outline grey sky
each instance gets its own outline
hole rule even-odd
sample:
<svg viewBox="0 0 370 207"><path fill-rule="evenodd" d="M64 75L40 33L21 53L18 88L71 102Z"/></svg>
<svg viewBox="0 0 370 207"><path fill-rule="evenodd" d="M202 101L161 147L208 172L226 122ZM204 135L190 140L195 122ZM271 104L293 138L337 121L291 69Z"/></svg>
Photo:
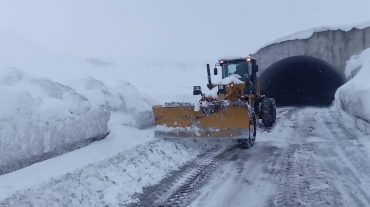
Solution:
<svg viewBox="0 0 370 207"><path fill-rule="evenodd" d="M0 0L0 30L6 30L18 33L46 49L58 53L86 57L117 58L136 58L157 59L163 61L202 61L216 58L220 56L246 55L268 42L297 31L327 25L346 25L370 21L370 1L366 0L345 1L341 0L269 0L231 0L227 1L215 0L158 0L154 1L134 0L18 0Z"/></svg>

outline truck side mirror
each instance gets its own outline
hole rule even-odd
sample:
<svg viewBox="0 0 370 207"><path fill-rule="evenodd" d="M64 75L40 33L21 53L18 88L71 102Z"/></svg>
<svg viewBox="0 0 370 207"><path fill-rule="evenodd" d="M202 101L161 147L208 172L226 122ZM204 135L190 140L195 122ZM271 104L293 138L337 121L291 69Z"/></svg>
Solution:
<svg viewBox="0 0 370 207"><path fill-rule="evenodd" d="M201 95L202 94L201 87L202 86L193 86L193 95Z"/></svg>
<svg viewBox="0 0 370 207"><path fill-rule="evenodd" d="M218 71L216 67L214 69L214 75L217 75L218 73Z"/></svg>

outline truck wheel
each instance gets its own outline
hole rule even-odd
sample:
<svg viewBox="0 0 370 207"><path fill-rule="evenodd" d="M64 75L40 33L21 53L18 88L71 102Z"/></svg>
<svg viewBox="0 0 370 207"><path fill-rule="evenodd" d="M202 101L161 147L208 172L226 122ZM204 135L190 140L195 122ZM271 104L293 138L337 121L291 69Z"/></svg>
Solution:
<svg viewBox="0 0 370 207"><path fill-rule="evenodd" d="M257 131L256 123L256 119L257 118L253 117L251 122L249 126L249 143L252 147L254 145L256 138L256 129Z"/></svg>
<svg viewBox="0 0 370 207"><path fill-rule="evenodd" d="M273 120L274 118L273 113L273 109L272 102L269 98L265 98L262 100L261 107L261 113L262 123L263 123L265 127L271 127L273 125L274 121Z"/></svg>
<svg viewBox="0 0 370 207"><path fill-rule="evenodd" d="M240 148L245 149L249 149L250 146L249 141L248 139L238 139L237 141Z"/></svg>
<svg viewBox="0 0 370 207"><path fill-rule="evenodd" d="M270 98L271 106L272 115L273 123L277 122L276 121L276 103L274 98Z"/></svg>

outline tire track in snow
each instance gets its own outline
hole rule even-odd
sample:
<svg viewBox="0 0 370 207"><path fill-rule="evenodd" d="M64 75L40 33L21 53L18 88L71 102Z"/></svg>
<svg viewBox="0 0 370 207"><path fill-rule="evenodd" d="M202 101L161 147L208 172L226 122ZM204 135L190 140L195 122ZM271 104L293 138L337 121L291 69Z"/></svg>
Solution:
<svg viewBox="0 0 370 207"><path fill-rule="evenodd" d="M332 170L332 175L337 176L337 185L342 190L342 194L348 197L347 200L351 201L350 205L365 206L370 206L370 196L368 192L370 188L370 165L368 161L370 157L368 155L364 150L364 149L357 145L357 137L355 129L350 129L346 128L340 119L340 115L332 111L328 111L326 116L329 117L333 121L326 122L326 124L332 139L335 139L337 154L336 158L338 159L337 164L329 164L332 168L337 170Z"/></svg>
<svg viewBox="0 0 370 207"><path fill-rule="evenodd" d="M357 138L355 133L343 126L336 116L331 116L328 108L284 108L279 110L277 126L270 131L264 131L260 136L267 136L265 142L257 142L255 147L245 153L240 152L233 157L234 160L229 160L219 167L207 184L200 189L201 194L191 203L191 207L206 206L317 206L370 206L369 197L366 193L370 188L370 166L367 162L368 158L354 142ZM367 164L361 165L362 161Z"/></svg>
<svg viewBox="0 0 370 207"><path fill-rule="evenodd" d="M357 138L356 134L350 130L344 127L338 115L328 109L317 109L310 109L311 113L307 113L307 110L300 111L299 116L296 122L295 144L290 144L283 162L281 164L282 170L276 174L280 174L279 185L282 192L271 199L270 206L370 206L370 198L367 192L370 187L370 166L368 162L369 158L363 150L359 146L355 145Z"/></svg>
<svg viewBox="0 0 370 207"><path fill-rule="evenodd" d="M137 195L135 196L138 201L139 202L131 204L128 206L185 206L189 204L193 198L197 196L197 190L201 188L208 180L215 170L224 164L224 160L234 155L239 147L235 145L220 152L220 148L213 148L188 163L162 180L159 184L145 188L143 194Z"/></svg>
<svg viewBox="0 0 370 207"><path fill-rule="evenodd" d="M190 207L205 206L263 206L268 203L268 199L275 193L275 185L273 182L277 177L276 173L280 170L278 166L282 161L282 157L285 152L285 148L286 144L281 141L287 139L286 133L280 130L292 131L293 126L290 121L286 122L281 121L286 120L286 116L290 117L294 117L297 109L291 108L278 109L277 123L271 131L271 132L260 130L259 139L258 138L255 146L249 150L239 150L231 159L227 159L224 164L215 172L210 180L200 191L200 195L191 203ZM275 139L274 135L279 137Z"/></svg>
<svg viewBox="0 0 370 207"><path fill-rule="evenodd" d="M298 110L294 115L297 117L293 120L295 131L291 136L290 143L283 156L282 162L275 166L279 169L276 173L278 176L279 193L271 198L268 206L343 206L339 190L335 187L334 182L330 177L330 175L327 170L322 168L318 159L315 155L320 145L330 145L328 141L323 138L312 141L313 137L320 137L321 124L319 119L322 109L306 109L305 108Z"/></svg>

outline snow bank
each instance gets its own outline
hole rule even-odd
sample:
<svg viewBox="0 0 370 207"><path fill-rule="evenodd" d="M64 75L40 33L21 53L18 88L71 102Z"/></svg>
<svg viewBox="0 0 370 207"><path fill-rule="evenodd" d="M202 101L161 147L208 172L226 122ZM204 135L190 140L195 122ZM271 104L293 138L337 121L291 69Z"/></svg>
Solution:
<svg viewBox="0 0 370 207"><path fill-rule="evenodd" d="M147 128L152 125L154 119L151 110L151 103L133 85L121 79L137 80L138 75L129 73L132 70L122 70L123 65L117 66L109 61L105 62L99 59L87 59L53 54L49 51L44 50L28 39L19 34L0 30L0 94L3 99L0 109L0 175L84 146L105 136L107 132L112 132L108 137L116 136L127 141L127 146L131 146L130 143L135 143L127 132L127 128L140 129Z"/></svg>
<svg viewBox="0 0 370 207"><path fill-rule="evenodd" d="M176 170L187 162L195 158L199 155L211 149L216 149L215 153L222 151L229 146L216 140L201 141L195 142L191 139L185 140L175 140L169 141L157 139L121 153L113 157L88 166L71 173L52 179L38 186L23 190L17 192L11 196L0 201L0 206L105 206L125 206L130 203L135 202L134 195L143 192L143 187L153 185L157 183L169 174L169 172Z"/></svg>
<svg viewBox="0 0 370 207"><path fill-rule="evenodd" d="M117 81L109 85L92 77L74 79L66 82L67 86L47 79L34 78L23 73L19 70L10 68L0 70L0 94L4 101L0 109L0 175L72 150L86 145L95 140L103 138L109 130L113 136L117 136L130 142L131 137L125 137L122 128L129 127L140 129L148 128L153 125L154 119L149 100L142 96L134 86L124 81ZM111 119L112 115L119 118Z"/></svg>
<svg viewBox="0 0 370 207"><path fill-rule="evenodd" d="M108 84L100 80L98 80L92 77L88 77L84 78L80 78L66 82L78 92L82 94L86 97L93 103L112 113L120 113L122 119L120 123L122 125L129 126L141 129L146 128L153 125L154 121L154 117L152 113L151 102L145 97L131 84L123 80Z"/></svg>
<svg viewBox="0 0 370 207"><path fill-rule="evenodd" d="M370 133L370 81L369 83L370 75L370 48L365 50L361 54L353 56L347 62L345 70L345 74L349 81L338 89L335 95L335 102L337 107L343 110L352 115L356 118L356 126L363 130L366 133Z"/></svg>
<svg viewBox="0 0 370 207"><path fill-rule="evenodd" d="M103 137L108 131L107 124L109 117L109 112L103 108L93 104L84 96L69 87L59 83L46 79L33 78L16 69L10 68L0 70L0 95L3 101L0 108L0 174L8 172L47 158L70 150L73 145L79 145L84 141L88 139L95 139Z"/></svg>

